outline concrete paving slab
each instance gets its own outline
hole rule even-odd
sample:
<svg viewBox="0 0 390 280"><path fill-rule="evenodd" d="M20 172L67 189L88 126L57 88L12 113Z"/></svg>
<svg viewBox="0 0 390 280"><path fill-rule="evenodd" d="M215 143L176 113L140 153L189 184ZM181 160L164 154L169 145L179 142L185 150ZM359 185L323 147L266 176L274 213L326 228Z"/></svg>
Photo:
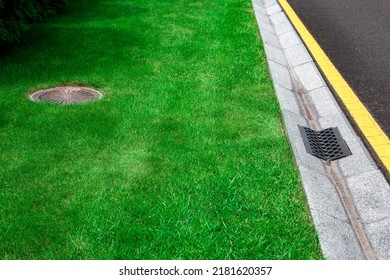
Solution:
<svg viewBox="0 0 390 280"><path fill-rule="evenodd" d="M313 220L316 225L316 229L319 237L321 248L325 258L331 260L361 260L366 259L363 251L359 244L359 242L350 223L341 220L330 216L319 211L314 210L312 213ZM336 231L339 234L335 234Z"/></svg>
<svg viewBox="0 0 390 280"><path fill-rule="evenodd" d="M371 243L372 247L376 254L379 260L380 259L385 260L389 260L390 258L390 252L388 249L388 244L390 244L390 219L385 219L387 220L382 220L377 222L366 225L366 229L368 236L370 236Z"/></svg>
<svg viewBox="0 0 390 280"><path fill-rule="evenodd" d="M264 42L278 48L280 47L280 44L278 38L272 33L267 30L263 29L261 33L261 36Z"/></svg>
<svg viewBox="0 0 390 280"><path fill-rule="evenodd" d="M278 98L281 109L285 110L297 115L301 115L302 113L295 93L283 87L276 85L275 88L276 93Z"/></svg>
<svg viewBox="0 0 390 280"><path fill-rule="evenodd" d="M279 24L275 26L274 27L274 28L276 35L280 36L281 35L290 32L294 32L294 30L289 22L284 22L286 23Z"/></svg>
<svg viewBox="0 0 390 280"><path fill-rule="evenodd" d="M260 12L265 15L267 14L266 8L264 8L264 7L261 3L260 5L260 1L253 1L253 7L254 11L259 12Z"/></svg>
<svg viewBox="0 0 390 280"><path fill-rule="evenodd" d="M287 68L273 61L269 61L268 63L274 83L275 84L290 90L293 90L293 86L292 81L290 74L290 73Z"/></svg>
<svg viewBox="0 0 390 280"><path fill-rule="evenodd" d="M293 68L294 73L296 74L297 78L300 82L306 91L310 91L326 86L326 85L321 75L313 62L309 62L298 66Z"/></svg>
<svg viewBox="0 0 390 280"><path fill-rule="evenodd" d="M337 126L342 134L344 139L347 140L353 139L357 141L361 142L357 136L352 127L348 122L347 118L346 117L341 111L337 110L339 112L338 113L328 116L324 116L319 118L319 121L322 127L324 127ZM331 104L330 102L329 105Z"/></svg>
<svg viewBox="0 0 390 280"><path fill-rule="evenodd" d="M282 47L282 48L286 49L293 46L300 44L300 40L298 36L295 31L289 31L291 32L284 33L279 35L280 44Z"/></svg>
<svg viewBox="0 0 390 280"><path fill-rule="evenodd" d="M274 6L269 6L271 7L266 8L266 11L268 15L272 15L276 13L278 13L282 11L281 7L279 5L275 4Z"/></svg>
<svg viewBox="0 0 390 280"><path fill-rule="evenodd" d="M274 33L273 28L273 27L270 22L266 22L268 23L262 23L264 26L264 28L262 28L262 32L267 31L271 32L272 34ZM278 48L280 44L278 42ZM255 13L259 13L261 12L257 12ZM259 19L258 21L260 21Z"/></svg>
<svg viewBox="0 0 390 280"><path fill-rule="evenodd" d="M379 171L372 171L348 178L347 179L347 183L351 194L355 202L356 208L364 224L367 224L390 218L390 188L387 187L387 182Z"/></svg>
<svg viewBox="0 0 390 280"><path fill-rule="evenodd" d="M337 103L334 99L330 91L327 87L322 87L315 90L308 92L308 95L313 106L316 110L318 120L324 117L329 117L341 114L341 112L338 108ZM328 124L324 124L323 128L324 127L327 127Z"/></svg>
<svg viewBox="0 0 390 280"><path fill-rule="evenodd" d="M356 142L347 142L348 146L352 152L352 155L348 157L340 159L337 161L341 172L345 178L346 178L362 174L362 172L377 170L377 166L372 163L372 162L362 150Z"/></svg>
<svg viewBox="0 0 390 280"><path fill-rule="evenodd" d="M292 67L295 67L306 63L313 62L313 60L304 46L300 44L299 44L286 49L285 49L284 53L288 61Z"/></svg>
<svg viewBox="0 0 390 280"><path fill-rule="evenodd" d="M262 29L263 30L268 27L272 27L273 28L269 19L267 15L256 9L255 14L258 25L262 25L263 26Z"/></svg>
<svg viewBox="0 0 390 280"><path fill-rule="evenodd" d="M304 187L306 196L310 205L310 209L318 211L332 217L336 218L345 222L348 222L348 218L338 192L332 181L330 180L328 176L318 172L312 170L302 166L299 166L300 170L301 178L304 183Z"/></svg>
<svg viewBox="0 0 390 280"><path fill-rule="evenodd" d="M267 57L268 59L273 61L286 67L287 67L287 61L282 50L281 49L270 44L265 44L264 47L267 54Z"/></svg>
<svg viewBox="0 0 390 280"><path fill-rule="evenodd" d="M275 13L269 16L270 22L276 27L278 25L284 24L289 22L289 21L285 14L281 12L277 13ZM290 30L293 31L293 29Z"/></svg>
<svg viewBox="0 0 390 280"><path fill-rule="evenodd" d="M261 0L260 3L261 4L266 8L273 7L271 6L278 5L278 2L275 0Z"/></svg>

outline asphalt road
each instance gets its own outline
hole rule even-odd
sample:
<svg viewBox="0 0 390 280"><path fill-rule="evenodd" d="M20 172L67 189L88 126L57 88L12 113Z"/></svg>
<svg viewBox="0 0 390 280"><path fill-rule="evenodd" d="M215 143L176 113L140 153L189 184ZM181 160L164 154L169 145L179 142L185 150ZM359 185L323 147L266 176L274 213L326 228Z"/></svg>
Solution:
<svg viewBox="0 0 390 280"><path fill-rule="evenodd" d="M339 71L366 107L385 133L390 137L390 0L371 0L367 1L359 0L288 0L289 3Z"/></svg>

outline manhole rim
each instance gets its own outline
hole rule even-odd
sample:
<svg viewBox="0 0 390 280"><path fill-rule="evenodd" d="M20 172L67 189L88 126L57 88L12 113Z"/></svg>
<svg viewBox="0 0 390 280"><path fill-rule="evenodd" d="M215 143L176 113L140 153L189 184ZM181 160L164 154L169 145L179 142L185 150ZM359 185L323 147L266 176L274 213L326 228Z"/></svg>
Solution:
<svg viewBox="0 0 390 280"><path fill-rule="evenodd" d="M96 89L86 86L68 85L64 85L62 86L57 86L38 90L34 91L31 93L29 93L29 99L34 102L37 103L45 103L55 104L57 103L48 101L44 100L41 100L39 97L52 91L71 90L82 90L86 91L91 94L93 98L89 100L78 102L69 103L61 104L62 105L79 105L95 101L100 100L103 96L102 92Z"/></svg>

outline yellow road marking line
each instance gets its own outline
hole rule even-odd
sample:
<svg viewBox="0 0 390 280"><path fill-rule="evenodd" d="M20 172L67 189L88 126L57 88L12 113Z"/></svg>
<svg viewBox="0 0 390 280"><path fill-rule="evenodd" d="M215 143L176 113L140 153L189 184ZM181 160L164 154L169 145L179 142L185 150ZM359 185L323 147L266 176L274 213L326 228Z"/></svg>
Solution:
<svg viewBox="0 0 390 280"><path fill-rule="evenodd" d="M363 104L359 99L319 45L292 8L286 0L279 0L280 4L304 42L329 82L332 86L342 101L352 117L386 168L390 173L390 141L386 134L382 130Z"/></svg>

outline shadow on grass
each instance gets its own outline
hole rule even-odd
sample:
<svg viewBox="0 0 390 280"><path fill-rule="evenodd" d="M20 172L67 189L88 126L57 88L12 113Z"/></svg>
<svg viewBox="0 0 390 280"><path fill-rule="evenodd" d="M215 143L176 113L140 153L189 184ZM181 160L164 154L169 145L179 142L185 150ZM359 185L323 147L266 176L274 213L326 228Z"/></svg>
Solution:
<svg viewBox="0 0 390 280"><path fill-rule="evenodd" d="M143 7L132 7L131 2L110 1L106 2L102 1L72 1L65 14L51 19L46 22L33 25L24 35L20 43L9 46L1 51L0 58L0 63L9 70L14 70L15 74L7 77L0 75L0 83L5 86L19 83L22 76L24 83L32 82L37 85L56 80L63 81L65 77L69 77L69 83L76 77L88 76L92 72L96 76L119 71L124 69L127 73L129 67L138 67L141 56L136 52L154 44L157 42L145 42L142 30L148 30L148 24L143 22L141 15L150 10ZM122 17L126 20L126 29L115 23Z"/></svg>

